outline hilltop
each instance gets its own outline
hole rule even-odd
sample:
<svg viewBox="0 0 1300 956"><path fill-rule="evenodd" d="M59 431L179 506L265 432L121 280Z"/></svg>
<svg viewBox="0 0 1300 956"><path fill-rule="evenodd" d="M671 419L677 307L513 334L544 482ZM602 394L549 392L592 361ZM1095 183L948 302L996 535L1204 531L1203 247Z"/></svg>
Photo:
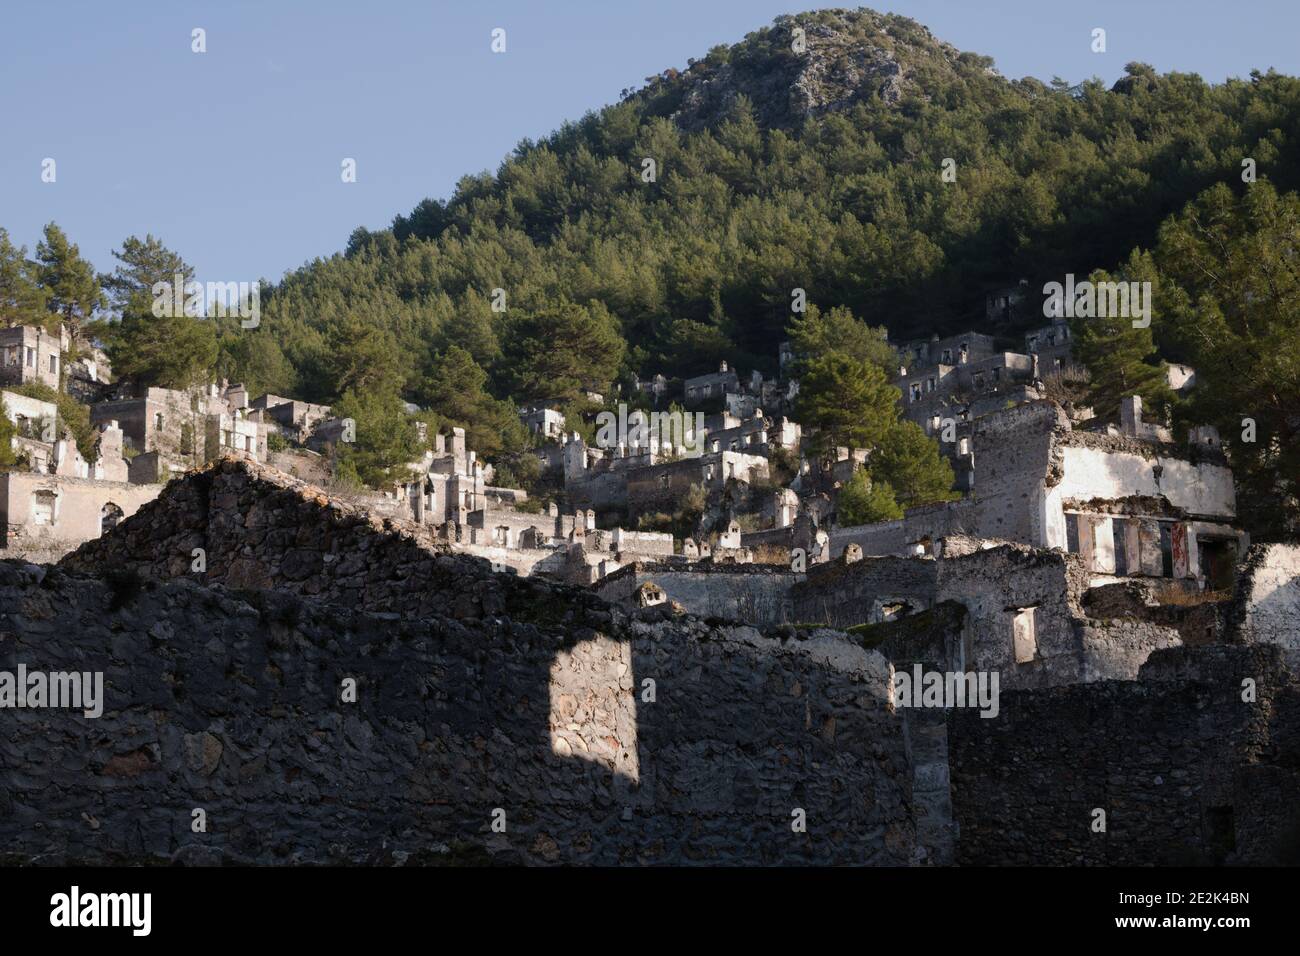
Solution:
<svg viewBox="0 0 1300 956"><path fill-rule="evenodd" d="M848 109L856 103L875 100L890 106L901 106L908 97L929 98L956 83L990 87L999 79L990 59L963 52L936 39L927 28L903 16L861 10L828 9L797 16L779 16L771 27L756 31L734 46L720 45L682 71L671 69L647 80L646 88L628 95L648 116L665 116L685 130L696 131L724 123L744 97L753 108L755 119L762 128L798 129L808 119Z"/></svg>

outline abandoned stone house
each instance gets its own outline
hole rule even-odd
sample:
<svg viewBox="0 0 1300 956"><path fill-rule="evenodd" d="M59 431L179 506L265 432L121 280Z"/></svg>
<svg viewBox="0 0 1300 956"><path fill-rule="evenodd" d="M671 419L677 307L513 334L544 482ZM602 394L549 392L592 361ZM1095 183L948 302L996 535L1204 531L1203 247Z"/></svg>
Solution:
<svg viewBox="0 0 1300 956"><path fill-rule="evenodd" d="M935 554L909 557L864 557L853 544L834 562L811 563L801 571L782 565L725 564L658 560L632 563L595 582L593 589L605 599L630 608L672 602L689 613L761 627L794 624L856 630L912 619L916 622L895 652L948 672L997 672L1004 690L1035 689L1108 680L1136 680L1151 654L1159 650L1234 641L1272 643L1292 650L1300 645L1300 548L1274 545L1242 567L1233 602L1214 592L1189 597L1174 580L1115 581L1097 577L1084 555L954 536L940 541Z"/></svg>
<svg viewBox="0 0 1300 956"><path fill-rule="evenodd" d="M12 442L22 467L0 474L0 524L4 556L51 562L86 541L98 536L158 494L161 486L130 484L128 463L123 456L123 433L114 420L99 425L94 461L85 460L69 432L60 430L56 405L6 391L0 394L7 414L18 430Z"/></svg>
<svg viewBox="0 0 1300 956"><path fill-rule="evenodd" d="M36 473L114 481L127 481L128 464L123 455L123 434L115 421L103 423L98 429L94 460L89 462L82 456L71 434L59 420L57 404L6 391L0 391L0 401L16 431L11 443L21 466L20 470Z"/></svg>
<svg viewBox="0 0 1300 956"><path fill-rule="evenodd" d="M663 374L658 373L647 379L636 378L635 386L636 391L651 395L652 401L656 404L667 395L668 387L668 380Z"/></svg>
<svg viewBox="0 0 1300 956"><path fill-rule="evenodd" d="M34 562L45 563L57 560L83 543L98 537L159 494L162 484L146 485L117 481L65 475L15 471L0 474L0 525L4 530L2 557L22 557Z"/></svg>
<svg viewBox="0 0 1300 956"><path fill-rule="evenodd" d="M992 327L1003 327L1015 324L1026 304L1028 289L1028 280L1022 279L1015 285L1003 286L991 289L985 293L985 319Z"/></svg>
<svg viewBox="0 0 1300 956"><path fill-rule="evenodd" d="M729 368L728 362L722 361L717 372L688 378L684 381L684 397L688 406L722 399L725 394L738 392L740 388L739 376L734 369Z"/></svg>
<svg viewBox="0 0 1300 956"><path fill-rule="evenodd" d="M54 470L54 449L57 426L57 405L6 390L0 392L0 400L3 404L5 414L16 430L11 442L14 452L28 463L29 471L49 472Z"/></svg>
<svg viewBox="0 0 1300 956"><path fill-rule="evenodd" d="M329 406L292 399L268 393L248 403L250 419L264 422L288 440L298 444L305 444L313 433L317 425L331 416L331 410Z"/></svg>
<svg viewBox="0 0 1300 956"><path fill-rule="evenodd" d="M641 515L659 512L672 514L692 488L699 487L707 494L721 492L730 481L752 484L768 476L768 459L764 456L742 452L723 451L708 453L698 457L631 468L626 473L626 501L629 520L636 521Z"/></svg>
<svg viewBox="0 0 1300 956"><path fill-rule="evenodd" d="M523 512L510 505L498 504L469 514L466 526L445 526L444 537L454 549L486 558L523 574L538 574L577 584L589 584L615 571L629 561L673 560L674 540L671 534L627 530L619 527L608 529L597 529L595 512L590 510L562 515L553 503L544 513Z"/></svg>
<svg viewBox="0 0 1300 956"><path fill-rule="evenodd" d="M579 508L591 508L601 511L626 509L628 498L627 475L630 470L653 465L661 460L661 454L651 447L632 448L622 444L609 449L588 446L577 432L568 435L562 447L561 458L565 492L571 504Z"/></svg>
<svg viewBox="0 0 1300 956"><path fill-rule="evenodd" d="M1033 356L995 350L992 337L972 332L950 338L906 343L899 349L903 360L893 384L899 389L903 417L923 426L934 418L953 417L959 408L977 398L999 397L1013 401L1020 400L1019 390L1038 379L1039 369Z"/></svg>
<svg viewBox="0 0 1300 956"><path fill-rule="evenodd" d="M626 561L673 556L674 540L670 534L631 531L621 528L597 529L595 510L581 507L562 515L554 502L541 511L527 508L528 497L524 490L491 486L492 471L466 445L465 429L457 427L434 437L434 446L420 462L411 463L412 479L400 483L394 495L368 497L363 505L373 513L414 523L454 550L485 558L500 568L509 568L520 574L541 574L584 585L618 568ZM574 436L574 447L581 447L581 440Z"/></svg>
<svg viewBox="0 0 1300 956"><path fill-rule="evenodd" d="M928 338L905 341L898 346L900 361L905 367L932 368L942 366L953 367L993 356L996 352L994 336L968 331L960 334L942 338L935 333Z"/></svg>
<svg viewBox="0 0 1300 956"><path fill-rule="evenodd" d="M475 452L467 448L464 428L452 428L450 435L439 434L434 437L434 448L426 453L422 461L412 466L417 478L406 486L415 519L420 523L436 525L448 524L467 525L469 514L487 507L489 486L484 464L478 460Z"/></svg>
<svg viewBox="0 0 1300 956"><path fill-rule="evenodd" d="M1043 400L996 412L973 421L969 445L975 469L971 494L958 501L909 509L901 520L831 531L831 553L836 556L852 541L867 554L923 553L939 538L959 534L1081 554L1090 570L1099 575L1169 577L1212 588L1221 586L1248 540L1234 525L1236 511L1233 478L1211 430L1197 430L1186 449L1155 439L1156 433L1141 427L1140 406L1131 402L1120 433L1110 434L1076 428L1059 404Z"/></svg>
<svg viewBox="0 0 1300 956"><path fill-rule="evenodd" d="M532 405L519 408L519 416L522 423L531 434L538 436L544 441L558 442L563 438L565 426L565 415L557 409L544 405Z"/></svg>
<svg viewBox="0 0 1300 956"><path fill-rule="evenodd" d="M1064 317L1053 318L1051 325L1032 330L1025 334L1025 353L1039 356L1039 371L1045 375L1052 371L1061 369L1070 364L1071 354L1071 335L1068 322Z"/></svg>
<svg viewBox="0 0 1300 956"><path fill-rule="evenodd" d="M790 407L793 401L792 382L765 378L757 369L752 371L749 379L742 383L739 389L724 395L724 409L726 413L743 420L756 416L765 408L778 411Z"/></svg>
<svg viewBox="0 0 1300 956"><path fill-rule="evenodd" d="M11 386L37 382L58 390L61 386L62 356L70 347L71 341L66 328L61 326L58 334L49 333L43 327L22 325L0 330L0 385Z"/></svg>
<svg viewBox="0 0 1300 956"><path fill-rule="evenodd" d="M112 368L105 352L99 348L86 346L83 342L80 356L67 364L64 386L69 394L82 404L90 405L112 398Z"/></svg>
<svg viewBox="0 0 1300 956"><path fill-rule="evenodd" d="M231 388L212 384L184 391L150 387L138 396L99 403L90 407L91 422L97 424L113 421L120 423L138 480L151 483L217 458L230 451L246 454L260 461L266 458L268 425L251 417L247 408L230 403ZM240 386L235 386L232 393L238 403L247 395Z"/></svg>
<svg viewBox="0 0 1300 956"><path fill-rule="evenodd" d="M738 416L727 411L706 417L704 447L710 452L732 451L767 456L772 448L782 448L797 454L800 445L801 431L799 424L783 416L765 416L761 407L754 407L748 415Z"/></svg>

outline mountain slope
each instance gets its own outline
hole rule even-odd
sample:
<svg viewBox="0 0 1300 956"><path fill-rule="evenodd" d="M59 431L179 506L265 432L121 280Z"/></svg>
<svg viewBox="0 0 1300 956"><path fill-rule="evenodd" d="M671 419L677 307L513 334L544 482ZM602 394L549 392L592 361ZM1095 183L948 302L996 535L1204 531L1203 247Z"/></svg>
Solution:
<svg viewBox="0 0 1300 956"><path fill-rule="evenodd" d="M986 57L956 51L910 20L863 11L824 11L785 18L678 71L667 71L616 104L565 126L542 142L523 142L494 173L465 177L448 200L425 200L383 232L356 230L343 253L288 274L266 299L263 324L298 370L303 397L334 398L338 327L359 314L394 342L393 377L416 402L431 358L452 344L463 345L491 375L495 393L506 396L520 352L513 320L566 299L606 309L628 346L623 370L691 375L726 357L742 367L772 368L796 287L821 308L841 305L903 337L982 323L985 289L1026 277L1033 284L1118 263L1137 245L1149 246L1161 221L1214 181L1236 183L1243 155L1257 159L1261 175L1288 189L1300 182L1293 143L1300 132L1300 83L1272 73L1211 87L1195 75L1159 74L1137 63L1113 90L1093 81L1074 88L999 77ZM506 291L508 311L491 310L492 289ZM805 30L806 53L791 49L794 27ZM956 181L941 178L945 158L955 161ZM646 158L656 162L653 182L643 178Z"/></svg>

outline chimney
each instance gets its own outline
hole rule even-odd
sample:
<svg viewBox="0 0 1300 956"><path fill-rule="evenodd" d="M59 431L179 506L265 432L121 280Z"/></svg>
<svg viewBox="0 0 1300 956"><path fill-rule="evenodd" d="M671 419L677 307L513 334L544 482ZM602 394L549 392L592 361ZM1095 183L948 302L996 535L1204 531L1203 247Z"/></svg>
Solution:
<svg viewBox="0 0 1300 956"><path fill-rule="evenodd" d="M1142 420L1142 401L1140 396L1133 395L1121 398L1120 405L1121 429L1122 433L1137 436Z"/></svg>

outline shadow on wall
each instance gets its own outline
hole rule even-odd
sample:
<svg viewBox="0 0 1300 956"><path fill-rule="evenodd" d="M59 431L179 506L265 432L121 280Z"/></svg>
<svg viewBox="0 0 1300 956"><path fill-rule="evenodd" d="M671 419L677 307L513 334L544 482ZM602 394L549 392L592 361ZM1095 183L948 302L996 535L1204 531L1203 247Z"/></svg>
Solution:
<svg viewBox="0 0 1300 956"><path fill-rule="evenodd" d="M411 619L317 604L275 590L234 592L181 580L158 585L126 571L105 582L51 570L43 581L17 562L0 562L0 599L25 615L9 615L0 648L0 669L102 670L107 698L103 717L92 722L71 711L21 710L0 739L0 762L12 784L0 800L0 842L12 862L367 863L908 863L914 850L904 749L867 652L813 641L787 646L746 629L716 630L695 622L633 623L616 638L589 627L516 622L503 617ZM208 830L192 832L192 810L203 809ZM355 681L355 703L342 702L350 681ZM800 809L807 829L791 827Z"/></svg>

